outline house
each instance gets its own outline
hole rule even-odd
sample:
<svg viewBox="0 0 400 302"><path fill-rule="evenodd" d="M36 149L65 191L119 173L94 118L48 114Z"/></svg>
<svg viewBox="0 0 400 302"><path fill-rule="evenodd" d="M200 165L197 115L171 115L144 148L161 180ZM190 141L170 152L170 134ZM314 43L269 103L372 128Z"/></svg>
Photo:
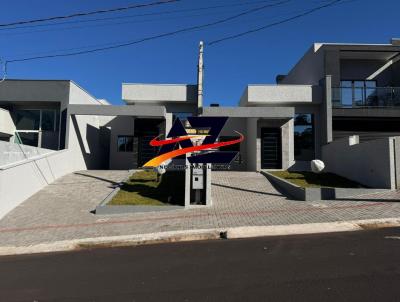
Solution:
<svg viewBox="0 0 400 302"><path fill-rule="evenodd" d="M286 169L308 170L312 159L324 159L328 170L368 185L393 188L398 187L400 166L394 159L400 157L400 144L390 139L400 134L400 40L393 38L390 44L359 44L315 43L286 75L277 75L276 84L256 85L247 85L236 107L202 107L202 86L185 84L122 84L122 99L126 104L122 106L110 105L107 101L97 99L71 81L6 80L0 84L0 140L8 142L8 146L0 143L0 148L10 148L10 142L53 151L52 157L63 156L64 160L54 164L51 168L51 180L40 181L29 190L30 194L53 179L68 172L84 169L130 169L139 167L157 154L157 149L148 145L151 139L161 134L166 135L177 117L184 122L188 116L200 114L204 116L226 116L230 118L219 136L220 141L229 140L239 132L246 138L240 145L228 146L222 150L240 151L230 168L237 170ZM359 136L350 143L342 141L353 135ZM29 154L22 154L19 160L29 160ZM5 170L4 166L0 166L0 182ZM13 167L14 156L6 168ZM13 172L15 177L27 172ZM341 167L337 164L339 160L345 163ZM28 193L17 198L27 198Z"/></svg>

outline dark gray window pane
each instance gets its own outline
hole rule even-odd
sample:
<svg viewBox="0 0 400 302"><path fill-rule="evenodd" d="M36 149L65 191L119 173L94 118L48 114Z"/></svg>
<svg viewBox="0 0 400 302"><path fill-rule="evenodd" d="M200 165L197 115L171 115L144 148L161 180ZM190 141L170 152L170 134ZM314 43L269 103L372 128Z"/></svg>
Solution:
<svg viewBox="0 0 400 302"><path fill-rule="evenodd" d="M42 114L41 129L43 131L54 131L55 119L55 117L54 110L42 110Z"/></svg>
<svg viewBox="0 0 400 302"><path fill-rule="evenodd" d="M126 152L133 152L133 137L131 136L127 136L126 139Z"/></svg>
<svg viewBox="0 0 400 302"><path fill-rule="evenodd" d="M39 130L40 118L40 111L38 110L17 110L14 115L15 119L16 129L19 130Z"/></svg>
<svg viewBox="0 0 400 302"><path fill-rule="evenodd" d="M41 148L56 150L58 149L58 132L50 131L42 131L41 134Z"/></svg>
<svg viewBox="0 0 400 302"><path fill-rule="evenodd" d="M26 132L17 132L15 135L15 143L17 143L31 146L38 147L38 133Z"/></svg>
<svg viewBox="0 0 400 302"><path fill-rule="evenodd" d="M118 139L117 143L117 147L119 152L125 152L126 146L126 141L125 137L121 136L119 136Z"/></svg>
<svg viewBox="0 0 400 302"><path fill-rule="evenodd" d="M294 121L294 146L295 160L313 160L315 156L314 151L314 129L313 114L296 114Z"/></svg>
<svg viewBox="0 0 400 302"><path fill-rule="evenodd" d="M341 81L341 87L345 87L350 88L352 87L352 81Z"/></svg>
<svg viewBox="0 0 400 302"><path fill-rule="evenodd" d="M374 80L366 80L365 82L365 86L369 88L375 88L376 86L376 81Z"/></svg>

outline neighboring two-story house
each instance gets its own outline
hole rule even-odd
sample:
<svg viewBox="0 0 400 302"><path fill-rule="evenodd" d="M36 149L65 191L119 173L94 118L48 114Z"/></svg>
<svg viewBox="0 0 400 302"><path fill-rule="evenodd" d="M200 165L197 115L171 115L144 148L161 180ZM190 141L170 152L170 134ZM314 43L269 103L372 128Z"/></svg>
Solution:
<svg viewBox="0 0 400 302"><path fill-rule="evenodd" d="M277 75L277 85L248 85L241 98L238 107L204 108L204 115L223 115L232 116L223 134L229 135L235 129L245 134L247 140L240 146L242 169L250 170L271 169L291 169L308 170L310 160L322 157L322 147L333 140L359 134L360 142L400 135L400 41L393 38L390 44L347 44L315 43L304 55L287 75Z"/></svg>

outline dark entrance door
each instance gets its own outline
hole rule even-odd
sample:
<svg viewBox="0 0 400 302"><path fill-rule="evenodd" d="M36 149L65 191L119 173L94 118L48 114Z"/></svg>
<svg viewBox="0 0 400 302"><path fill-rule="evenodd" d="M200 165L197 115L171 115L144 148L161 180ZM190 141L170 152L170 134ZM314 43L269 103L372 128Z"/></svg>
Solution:
<svg viewBox="0 0 400 302"><path fill-rule="evenodd" d="M142 167L146 162L157 156L158 150L158 148L150 146L150 141L154 138L158 136L158 132L154 132L152 133L148 132L149 135L142 136L138 137L138 167Z"/></svg>
<svg viewBox="0 0 400 302"><path fill-rule="evenodd" d="M281 130L278 128L261 128L261 169L282 169L281 156Z"/></svg>
<svg viewBox="0 0 400 302"><path fill-rule="evenodd" d="M154 138L158 136L161 130L164 120L156 119L146 119L136 118L134 126L134 153L137 149L137 166L140 167L158 154L158 148L150 146L150 141Z"/></svg>

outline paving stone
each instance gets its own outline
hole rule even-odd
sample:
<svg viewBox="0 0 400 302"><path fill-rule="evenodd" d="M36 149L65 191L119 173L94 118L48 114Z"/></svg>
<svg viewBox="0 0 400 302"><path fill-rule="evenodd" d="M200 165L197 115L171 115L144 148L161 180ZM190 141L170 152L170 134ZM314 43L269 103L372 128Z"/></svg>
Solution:
<svg viewBox="0 0 400 302"><path fill-rule="evenodd" d="M113 190L113 185L121 181L129 175L128 171L83 171L70 174L41 190L12 211L0 221L0 246L23 246L56 241L73 239L150 233L155 232L194 229L218 228L241 226L276 225L298 224L366 219L391 218L400 217L400 192L396 191L359 196L338 201L327 201L307 202L288 199L275 189L265 177L257 172L227 172L215 171L212 175L212 191L213 207L200 209L176 210L165 212L137 213L122 215L95 215L90 212Z"/></svg>

